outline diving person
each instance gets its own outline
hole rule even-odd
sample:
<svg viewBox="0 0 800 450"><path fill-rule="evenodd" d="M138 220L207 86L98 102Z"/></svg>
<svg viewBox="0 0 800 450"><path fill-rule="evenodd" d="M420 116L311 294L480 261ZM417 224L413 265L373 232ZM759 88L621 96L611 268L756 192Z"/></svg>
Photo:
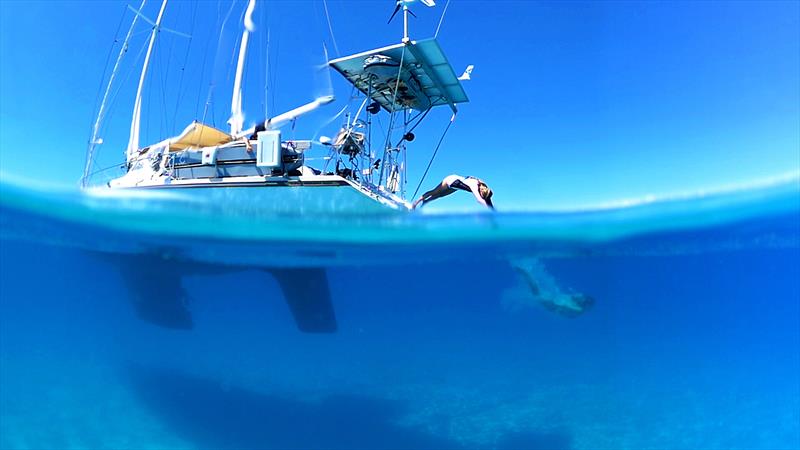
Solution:
<svg viewBox="0 0 800 450"><path fill-rule="evenodd" d="M417 208L420 204L423 206L427 203L434 200L451 194L459 190L471 192L479 203L489 208L494 209L491 199L493 193L486 183L479 179L471 176L464 177L454 174L444 178L441 183L431 190L425 193L413 203L412 209Z"/></svg>
<svg viewBox="0 0 800 450"><path fill-rule="evenodd" d="M595 302L594 298L565 287L550 273L539 259L534 257L526 257L524 258L510 258L509 262L512 268L518 275L520 283L513 287L505 290L502 301L509 307L514 308L531 304L533 299L550 311L572 318L579 316L592 307Z"/></svg>

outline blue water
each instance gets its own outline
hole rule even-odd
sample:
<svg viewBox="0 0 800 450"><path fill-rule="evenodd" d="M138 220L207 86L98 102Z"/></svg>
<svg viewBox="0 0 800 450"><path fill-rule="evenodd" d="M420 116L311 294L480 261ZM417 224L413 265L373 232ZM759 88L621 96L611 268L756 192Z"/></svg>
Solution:
<svg viewBox="0 0 800 450"><path fill-rule="evenodd" d="M0 183L0 449L85 448L431 448L568 449L663 448L787 449L800 447L800 191L796 180L779 186L606 210L546 214L400 215L315 219L304 217L246 217L234 206L224 211L185 207L181 199L117 199ZM120 272L131 266L118 263L133 253L154 255L178 265L197 260L213 269L184 277L195 327L190 331L163 329L137 319ZM299 333L274 279L260 268L285 257L294 265L326 262L339 329L335 334ZM590 294L595 304L574 318L547 309L527 289L511 266L522 261L545 271L536 274L542 287L548 277L564 291ZM288 238L274 230L295 229Z"/></svg>

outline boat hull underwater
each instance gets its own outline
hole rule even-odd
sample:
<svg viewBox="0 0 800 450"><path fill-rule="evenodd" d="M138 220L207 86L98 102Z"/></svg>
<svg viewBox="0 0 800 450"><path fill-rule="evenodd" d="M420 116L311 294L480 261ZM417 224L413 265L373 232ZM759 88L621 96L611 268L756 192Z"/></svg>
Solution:
<svg viewBox="0 0 800 450"><path fill-rule="evenodd" d="M178 180L168 185L158 184L127 189L133 193L161 192L176 193L184 202L210 204L217 208L235 210L237 215L253 219L307 216L311 217L380 215L408 209L402 201L378 192L369 190L339 176L332 175L304 177L273 177L253 176ZM188 276L203 275L234 271L233 266L222 267L206 263L174 261L168 246L149 255L117 256L113 262L118 267L129 291L133 293L132 303L139 317L156 325L177 329L191 329L193 325L188 298L181 281ZM326 270L322 264L309 266L304 262L304 267L276 267L260 269L274 277L299 330L314 333L328 333L337 331L337 323L332 303ZM325 254L311 247L305 254ZM290 229L281 231L289 236L294 235ZM191 173L195 177L203 174ZM301 251L299 261L303 260Z"/></svg>
<svg viewBox="0 0 800 450"><path fill-rule="evenodd" d="M395 290L409 280L391 280L390 267L406 264L449 265L505 263L536 291L534 299L548 309L572 318L584 311L595 301L588 295L573 295L583 304L565 306L560 303L572 290L558 285L536 259L582 256L679 254L753 248L800 248L800 236L795 225L800 221L799 182L795 179L778 184L752 189L649 203L634 206L567 213L422 214L399 211L382 206L352 214L275 213L268 203L221 202L196 193L228 194L238 189L266 194L295 188L174 189L167 192L160 189L64 189L0 180L0 238L85 249L118 269L131 294L130 300L139 317L157 325L181 330L192 328L191 303L182 286L192 277L246 270L274 277L278 288L255 293L259 296L284 299L299 329L305 332L334 332L337 324L326 271L330 267L387 267L387 281ZM314 192L325 187L309 187L297 192Z"/></svg>

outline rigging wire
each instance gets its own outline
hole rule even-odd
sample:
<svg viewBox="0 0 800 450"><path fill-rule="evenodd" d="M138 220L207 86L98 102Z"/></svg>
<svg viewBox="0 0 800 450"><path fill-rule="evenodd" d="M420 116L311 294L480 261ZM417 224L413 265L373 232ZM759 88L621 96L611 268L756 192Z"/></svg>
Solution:
<svg viewBox="0 0 800 450"><path fill-rule="evenodd" d="M144 42L133 61L133 63L126 73L124 78L110 98L108 112L109 116L107 121L105 113L101 118L102 124L100 130L104 133L115 111L114 106L118 97L124 86L127 86L132 75L136 72L136 68L141 60L147 47L147 43Z"/></svg>
<svg viewBox="0 0 800 450"><path fill-rule="evenodd" d="M395 106L397 98L397 92L398 92L402 74L405 53L407 48L404 46L401 53L400 63L398 67L398 73L392 99L392 110L390 116L386 139L384 145L384 150L383 157L384 163L381 167L381 170L379 178L379 185L383 182L384 169L390 142L391 136L396 115Z"/></svg>
<svg viewBox="0 0 800 450"><path fill-rule="evenodd" d="M269 60L269 36L270 28L267 22L266 6L261 6L261 22L266 29L266 33L260 33L259 46L259 54L265 55L265 65L263 75L264 84L263 89L264 96L262 97L261 109L264 113L264 117L265 119L269 117L268 108L268 101L267 103L269 92L268 88Z"/></svg>
<svg viewBox="0 0 800 450"><path fill-rule="evenodd" d="M142 44L142 45L131 66L128 70L122 81L110 97L110 101L108 101L108 108L103 108L101 103L101 109L104 109L98 116L96 123L98 123L99 127L97 131L98 136L104 134L116 110L114 107L117 98L119 94L128 83L128 82L135 71L135 67L142 58L146 48L148 47L146 42ZM89 156L91 162L88 167L90 167L96 162L98 155L92 151ZM111 81L107 88L110 94ZM124 51L127 53L128 49ZM88 176L86 180L88 183Z"/></svg>
<svg viewBox="0 0 800 450"><path fill-rule="evenodd" d="M170 133L170 123L167 106L167 82L169 79L170 67L172 60L172 55L176 39L170 37L166 58L166 67L158 69L161 74L162 88L162 108L160 116L162 117L159 130L159 139L163 138L165 134ZM183 10L184 2L179 2L179 8L176 12L176 17L181 17ZM164 57L162 54L161 60L163 61Z"/></svg>
<svg viewBox="0 0 800 450"><path fill-rule="evenodd" d="M173 125L173 134L178 130L175 129L178 110L179 106L184 95L185 91L182 92L183 83L185 72L185 70L192 43L192 37L194 33L195 24L197 12L197 2L195 2L193 10L189 35L189 40L181 69L178 88L178 94L176 100L175 107L172 119Z"/></svg>
<svg viewBox="0 0 800 450"><path fill-rule="evenodd" d="M451 126L455 122L456 115L454 114L451 119L440 138L438 143L424 172L412 196L412 199L416 197L419 190L426 177L431 166L445 137Z"/></svg>
<svg viewBox="0 0 800 450"><path fill-rule="evenodd" d="M273 60L272 65L272 73L270 74L271 86L272 84L271 93L270 103L272 106L273 110L277 110L275 107L275 95L277 91L277 86L278 74L276 61ZM274 52L275 57L277 60L277 56L280 50L280 43L281 35L279 32L276 41L276 48Z"/></svg>
<svg viewBox="0 0 800 450"><path fill-rule="evenodd" d="M271 29L267 28L267 33L266 40L267 38L266 49L266 58L264 58L264 118L269 118L269 108L272 103L270 103L269 98L270 94L269 89L269 75L270 67L269 63L273 56L270 54L269 47L270 30Z"/></svg>
<svg viewBox="0 0 800 450"><path fill-rule="evenodd" d="M169 129L167 121L168 115L167 116L166 95L166 79L168 72L171 56L172 48L174 44L174 40L171 40L168 51L166 55L167 62L166 64L166 68L156 67L160 76L159 77L161 81L161 111L159 123L159 135L158 139L161 139L164 135L165 129ZM160 60L163 62L165 55L161 52ZM163 63L158 65L163 67Z"/></svg>
<svg viewBox="0 0 800 450"><path fill-rule="evenodd" d="M202 96L203 85L203 76L204 78L206 64L212 39L212 35L210 33L206 41L206 46L203 52L203 57L201 65L200 76L200 81L198 85L198 91L196 101L196 105L194 115L196 121L199 115L199 110L200 100ZM217 25L215 29L219 28L218 24L220 20L220 9L221 3L218 3L217 13L217 17L215 21Z"/></svg>
<svg viewBox="0 0 800 450"><path fill-rule="evenodd" d="M341 56L334 34L333 30L330 16L327 4L327 0L323 0L323 5L331 38L334 48L337 54L337 56Z"/></svg>
<svg viewBox="0 0 800 450"><path fill-rule="evenodd" d="M103 124L102 119L105 114L105 108L112 85L114 79L119 69L122 58L127 53L128 47L136 22L138 16L134 18L127 33L124 41L110 76L101 102L99 101L100 93L107 70L114 45L118 40L119 33L126 11L123 11L115 36L114 42L109 51L95 101L95 108L98 112L92 127L92 133L86 150L84 170L80 182L80 187L86 187L89 180L89 173L96 157L95 150L98 143L98 138L100 129ZM141 9L147 0L142 0Z"/></svg>
<svg viewBox="0 0 800 450"><path fill-rule="evenodd" d="M418 116L413 118L408 121L409 124L419 117L415 124L412 125L411 128L406 131L406 133L409 133L413 131L424 119L431 110L432 110L433 106L431 106L422 113L418 114Z"/></svg>
<svg viewBox="0 0 800 450"><path fill-rule="evenodd" d="M98 169L90 173L89 177L92 177L97 174L116 168L121 168L125 166L126 162L127 161L123 161L100 169Z"/></svg>
<svg viewBox="0 0 800 450"><path fill-rule="evenodd" d="M323 128L327 126L340 117L350 106L350 104L346 104L340 111L331 118L318 127L317 131L315 133L312 138L312 141L316 141L319 135Z"/></svg>
<svg viewBox="0 0 800 450"><path fill-rule="evenodd" d="M115 32L114 39L109 49L106 60L104 64L104 70L99 83L94 104L94 110L98 110L98 105L100 101L101 92L103 91L104 82L109 68L110 59L114 48L119 41L119 32L121 28L124 18L127 12L128 7L125 7L119 21L117 28ZM90 128L93 128L94 124L94 120L93 119Z"/></svg>
<svg viewBox="0 0 800 450"><path fill-rule="evenodd" d="M152 98L154 89L152 89L155 77L152 75L145 78L143 88L146 93L146 97L143 109L141 109L145 111L149 111L152 103ZM149 128L151 114L145 114L145 124L144 135L148 136L147 140L150 140L149 135L150 135ZM158 43L158 40L154 40L153 51L155 51L155 47ZM142 134L140 131L140 138ZM156 64L156 68L154 70L158 68ZM160 53L156 53L157 55Z"/></svg>
<svg viewBox="0 0 800 450"><path fill-rule="evenodd" d="M215 62L209 86L208 94L203 115L202 122L206 124L206 118L210 107L211 109L211 118L212 126L216 127L215 115L214 112L215 104L213 100L214 89L216 84L216 74L218 63L220 56L220 51L222 46L223 38L225 34L225 28L236 4L235 0L232 0L229 9L221 23L221 26L216 28L220 30L215 57ZM221 2L217 4L221 7Z"/></svg>
<svg viewBox="0 0 800 450"><path fill-rule="evenodd" d="M450 0L447 0L441 16L437 27L434 35L434 39L439 36L438 35L441 27L446 13L450 3Z"/></svg>

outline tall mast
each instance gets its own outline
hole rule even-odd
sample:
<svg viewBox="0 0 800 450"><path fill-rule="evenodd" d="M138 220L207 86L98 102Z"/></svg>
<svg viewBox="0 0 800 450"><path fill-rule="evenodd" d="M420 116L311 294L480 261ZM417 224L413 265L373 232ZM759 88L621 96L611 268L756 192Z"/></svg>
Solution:
<svg viewBox="0 0 800 450"><path fill-rule="evenodd" d="M139 15L135 14L129 29L124 40L112 71L101 102L96 119L92 128L92 134L88 145L84 172L80 182L81 187L86 187L90 178L94 155L95 148L103 142L99 137L99 130L105 111L109 95L123 56L126 54L129 47L129 42L138 19ZM139 11L143 9L147 0L142 0Z"/></svg>
<svg viewBox="0 0 800 450"><path fill-rule="evenodd" d="M138 151L139 145L139 133L141 113L142 92L151 54L153 49L156 35L158 33L163 15L168 0L163 0L160 10L152 30L148 48L140 77L134 108L129 142L126 154L128 163L132 160Z"/></svg>
<svg viewBox="0 0 800 450"><path fill-rule="evenodd" d="M230 125L231 129L231 135L235 135L242 131L243 123L244 119L242 111L242 88L241 84L243 75L245 59L250 32L254 31L254 24L251 17L255 7L255 0L250 0L244 16L244 28L240 45L238 61L232 96Z"/></svg>

